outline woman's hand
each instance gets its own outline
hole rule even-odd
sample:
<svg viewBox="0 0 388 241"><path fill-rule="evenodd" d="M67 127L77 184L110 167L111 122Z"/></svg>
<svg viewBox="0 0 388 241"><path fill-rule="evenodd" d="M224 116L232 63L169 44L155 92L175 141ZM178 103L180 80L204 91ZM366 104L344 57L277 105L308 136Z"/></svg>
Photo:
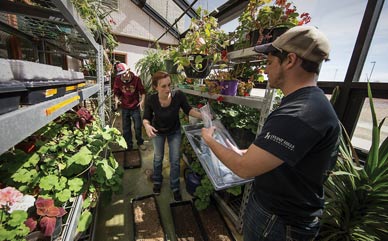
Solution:
<svg viewBox="0 0 388 241"><path fill-rule="evenodd" d="M148 136L148 137L152 138L156 136L157 131L154 127L149 124L145 124L145 126L144 124L146 132Z"/></svg>

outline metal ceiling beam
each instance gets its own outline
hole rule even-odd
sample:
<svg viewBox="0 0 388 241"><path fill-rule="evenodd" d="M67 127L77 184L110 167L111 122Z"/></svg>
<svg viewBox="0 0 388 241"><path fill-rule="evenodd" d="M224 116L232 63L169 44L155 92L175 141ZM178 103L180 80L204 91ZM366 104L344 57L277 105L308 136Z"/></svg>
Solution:
<svg viewBox="0 0 388 241"><path fill-rule="evenodd" d="M199 18L198 14L195 11L186 0L173 0L175 4L183 10L186 11L187 9L187 15L191 18Z"/></svg>
<svg viewBox="0 0 388 241"><path fill-rule="evenodd" d="M212 12L209 15L214 17L218 19L218 24L222 25L232 20L241 15L241 14L245 9L247 5L249 2L249 0L230 0L217 8Z"/></svg>
<svg viewBox="0 0 388 241"><path fill-rule="evenodd" d="M174 27L162 16L156 11L148 4L143 1L135 0L130 0L134 3L146 13L163 27L166 29L168 29L169 33L173 35L174 37L178 39L180 35L178 30Z"/></svg>
<svg viewBox="0 0 388 241"><path fill-rule="evenodd" d="M70 24L66 23L64 18L61 12L44 8L30 5L22 4L24 3L15 2L7 0L1 0L0 3L0 11L20 15L38 18L43 19L50 19L50 21L55 21L63 23L62 24L68 25Z"/></svg>

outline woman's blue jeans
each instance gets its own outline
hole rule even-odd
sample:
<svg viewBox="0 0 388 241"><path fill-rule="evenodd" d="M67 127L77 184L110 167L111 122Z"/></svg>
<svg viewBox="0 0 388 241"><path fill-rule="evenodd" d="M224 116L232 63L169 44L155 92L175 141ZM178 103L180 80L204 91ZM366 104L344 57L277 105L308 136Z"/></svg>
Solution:
<svg viewBox="0 0 388 241"><path fill-rule="evenodd" d="M131 119L133 119L134 123L135 136L137 141L137 146L141 145L145 142L144 141L142 137L142 123L141 119L140 110L139 108L135 109L122 109L122 117L123 135L125 140L127 144L128 149L132 149L133 145L132 136L131 124L132 125Z"/></svg>
<svg viewBox="0 0 388 241"><path fill-rule="evenodd" d="M153 139L154 153L154 163L153 161L154 169L153 175L152 177L154 184L161 184L163 180L163 175L162 175L165 144L166 139L167 139L169 150L170 172L170 185L173 192L180 189L180 179L179 181L180 173L180 154L181 136L181 132L182 131L178 130L170 134L164 135L157 134Z"/></svg>
<svg viewBox="0 0 388 241"><path fill-rule="evenodd" d="M263 208L262 206L256 199L254 192L252 191L250 195L248 203L245 210L244 216L243 233L244 241L257 241L261 240L272 241L311 241L315 239L318 234L319 230L319 222L317 218L315 222L310 224L313 228L304 229L285 224L277 215L271 213Z"/></svg>

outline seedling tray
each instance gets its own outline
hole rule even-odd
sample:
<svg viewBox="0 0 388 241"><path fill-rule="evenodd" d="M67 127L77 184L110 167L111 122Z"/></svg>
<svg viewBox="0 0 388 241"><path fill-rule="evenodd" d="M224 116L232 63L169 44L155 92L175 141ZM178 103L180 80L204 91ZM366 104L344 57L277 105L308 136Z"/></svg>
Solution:
<svg viewBox="0 0 388 241"><path fill-rule="evenodd" d="M0 81L0 114L2 114L18 109L20 102L21 95L26 91L26 89L22 83L18 81Z"/></svg>
<svg viewBox="0 0 388 241"><path fill-rule="evenodd" d="M67 81L65 89L67 91L64 93L68 94L66 93L71 93L77 91L85 86L85 80L73 80L71 81Z"/></svg>
<svg viewBox="0 0 388 241"><path fill-rule="evenodd" d="M66 91L66 82L64 81L25 81L24 84L27 90L26 94L23 94L21 99L21 103L24 104L29 105L34 104L53 99L64 96Z"/></svg>
<svg viewBox="0 0 388 241"><path fill-rule="evenodd" d="M175 229L176 239L179 241L193 240L194 241L207 241L209 240L205 232L197 210L194 207L192 201L183 201L177 202L170 203L170 207L174 225Z"/></svg>
<svg viewBox="0 0 388 241"><path fill-rule="evenodd" d="M151 194L144 196L135 198L131 200L131 208L133 216L133 231L133 240L138 241L164 241L168 240L162 220L160 214L160 210L157 203L155 194Z"/></svg>
<svg viewBox="0 0 388 241"><path fill-rule="evenodd" d="M134 150L129 150L113 151L114 157L115 155L116 160L123 164L123 168L126 169L140 168L142 163L142 159L140 153L138 149L132 149Z"/></svg>
<svg viewBox="0 0 388 241"><path fill-rule="evenodd" d="M209 240L216 241L236 241L224 218L221 214L221 213L214 200L212 199L211 203L208 208L199 212L200 219L203 225L204 229L205 232L209 239Z"/></svg>

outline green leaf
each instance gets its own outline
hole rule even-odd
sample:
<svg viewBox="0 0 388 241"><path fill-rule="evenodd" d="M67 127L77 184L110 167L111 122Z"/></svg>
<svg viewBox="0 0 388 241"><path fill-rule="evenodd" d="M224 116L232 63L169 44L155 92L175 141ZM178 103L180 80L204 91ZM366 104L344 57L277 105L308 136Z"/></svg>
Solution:
<svg viewBox="0 0 388 241"><path fill-rule="evenodd" d="M74 162L81 165L86 166L84 165L89 165L92 160L93 156L91 152L86 146L82 146L78 152L69 159L71 159L70 163Z"/></svg>
<svg viewBox="0 0 388 241"><path fill-rule="evenodd" d="M28 216L27 212L22 210L14 210L10 215L10 220L8 220L8 224L13 227L17 227L25 224L23 224L26 220Z"/></svg>
<svg viewBox="0 0 388 241"><path fill-rule="evenodd" d="M61 202L65 203L67 201L71 198L71 191L69 189L65 189L55 194L56 198Z"/></svg>
<svg viewBox="0 0 388 241"><path fill-rule="evenodd" d="M127 144L123 136L121 136L119 137L117 142L119 146L125 149L127 148Z"/></svg>
<svg viewBox="0 0 388 241"><path fill-rule="evenodd" d="M46 191L52 190L57 184L58 186L58 177L54 175L49 175L41 178L39 186L44 190L48 190Z"/></svg>
<svg viewBox="0 0 388 241"><path fill-rule="evenodd" d="M77 192L81 190L83 186L84 183L82 179L80 178L73 178L68 181L69 189L73 191L73 192Z"/></svg>
<svg viewBox="0 0 388 241"><path fill-rule="evenodd" d="M16 182L24 183L28 183L31 181L35 178L37 174L36 170L29 170L22 168L18 170L10 177Z"/></svg>
<svg viewBox="0 0 388 241"><path fill-rule="evenodd" d="M83 232L87 230L90 225L92 221L92 215L89 210L85 210L81 215L77 228L78 233L79 232Z"/></svg>

